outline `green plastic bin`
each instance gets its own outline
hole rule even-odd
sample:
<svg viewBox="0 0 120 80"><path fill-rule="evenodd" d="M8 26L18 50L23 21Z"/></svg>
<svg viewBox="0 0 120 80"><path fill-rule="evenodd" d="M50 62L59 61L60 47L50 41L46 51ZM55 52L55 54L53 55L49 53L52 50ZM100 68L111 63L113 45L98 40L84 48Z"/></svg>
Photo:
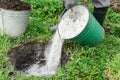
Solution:
<svg viewBox="0 0 120 80"><path fill-rule="evenodd" d="M77 36L72 39L72 41L77 42L75 43L79 43L83 45L96 45L100 43L104 38L105 37L105 33L103 28L97 21L93 16L90 12L90 15L89 20L84 30Z"/></svg>
<svg viewBox="0 0 120 80"><path fill-rule="evenodd" d="M73 7L73 11L74 10L78 11L76 9L80 10L80 12L77 12L81 14L80 16L76 16L81 18L77 18L76 21L76 23L73 19L74 22L72 23L73 22L69 20L68 19L67 14L71 15L70 14L70 10L67 10L69 11L65 13L65 14L61 19L60 23L58 27L59 31L59 33L62 39L67 39L65 40L69 39L74 42L79 43L82 45L91 45L89 46L94 45L96 45L100 43L104 38L105 37L105 33L103 28L97 21L94 17L88 10L86 7L80 5ZM69 23L65 23L65 19L64 21L63 19L67 18L66 21L68 20L68 22ZM81 22L79 21L84 20ZM74 14L73 16L75 16ZM63 24L65 25L61 25ZM66 26L65 24L67 24ZM85 17L87 18L84 18ZM82 19L83 18L85 19ZM84 21L86 22L83 22ZM80 28L82 29L79 29Z"/></svg>

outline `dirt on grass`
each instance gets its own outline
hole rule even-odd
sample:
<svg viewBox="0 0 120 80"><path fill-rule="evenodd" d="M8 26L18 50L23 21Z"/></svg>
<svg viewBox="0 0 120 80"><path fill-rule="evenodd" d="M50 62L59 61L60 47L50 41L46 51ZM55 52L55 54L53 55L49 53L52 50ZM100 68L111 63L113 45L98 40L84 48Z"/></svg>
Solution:
<svg viewBox="0 0 120 80"><path fill-rule="evenodd" d="M120 13L120 0L111 0L110 8L111 6L115 12Z"/></svg>
<svg viewBox="0 0 120 80"><path fill-rule="evenodd" d="M15 70L23 70L27 68L31 65L39 61L39 64L43 66L43 64L44 66L46 61L43 59L45 58L44 54L45 48L48 44L48 42L29 42L31 43L23 44L20 46L12 49L8 52L8 56L12 65L14 66ZM70 60L68 56L66 54L67 48L68 47L64 45L62 50L61 65L62 66L63 66L68 62L66 61Z"/></svg>
<svg viewBox="0 0 120 80"><path fill-rule="evenodd" d="M30 4L28 3L23 2L19 0L0 0L0 8L12 10L30 10L31 8Z"/></svg>

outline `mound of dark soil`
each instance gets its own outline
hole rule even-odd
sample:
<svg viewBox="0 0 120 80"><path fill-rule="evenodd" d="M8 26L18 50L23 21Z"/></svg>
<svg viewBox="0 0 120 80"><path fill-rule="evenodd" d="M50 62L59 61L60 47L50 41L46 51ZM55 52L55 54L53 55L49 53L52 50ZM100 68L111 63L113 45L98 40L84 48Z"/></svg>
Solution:
<svg viewBox="0 0 120 80"><path fill-rule="evenodd" d="M44 54L45 48L48 43L49 42L32 42L34 43L30 43L24 44L18 47L12 49L8 52L8 56L10 59L10 61L16 70L23 70L25 69L31 65L37 62L39 62L39 64L43 66L43 64L44 66L46 61L44 59ZM61 67L62 65L63 67L65 63L66 64L69 59L69 57L65 55L67 48L67 46L64 46L62 50Z"/></svg>
<svg viewBox="0 0 120 80"><path fill-rule="evenodd" d="M31 8L30 4L23 2L19 0L0 0L0 8L14 10L30 10Z"/></svg>

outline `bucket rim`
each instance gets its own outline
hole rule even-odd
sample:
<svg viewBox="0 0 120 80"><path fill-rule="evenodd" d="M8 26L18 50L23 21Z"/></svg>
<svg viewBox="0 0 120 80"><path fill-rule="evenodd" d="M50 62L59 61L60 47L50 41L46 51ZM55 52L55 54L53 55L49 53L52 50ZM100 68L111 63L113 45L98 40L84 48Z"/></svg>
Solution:
<svg viewBox="0 0 120 80"><path fill-rule="evenodd" d="M31 9L25 10L16 10L8 9L0 8L0 12L3 11L16 12L28 12L33 11Z"/></svg>

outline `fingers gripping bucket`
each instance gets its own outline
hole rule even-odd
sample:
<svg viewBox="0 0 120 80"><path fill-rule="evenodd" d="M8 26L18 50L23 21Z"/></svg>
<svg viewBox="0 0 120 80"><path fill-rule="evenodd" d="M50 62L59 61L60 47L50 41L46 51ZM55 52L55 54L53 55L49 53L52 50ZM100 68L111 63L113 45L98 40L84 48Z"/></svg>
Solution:
<svg viewBox="0 0 120 80"><path fill-rule="evenodd" d="M60 22L59 23L58 27L59 33L62 39L69 39L73 41L73 42L80 43L82 45L96 45L98 44L104 39L105 33L103 28L97 21L93 16L88 10L86 7L79 5L74 7L73 6L72 10L70 9L63 15Z"/></svg>
<svg viewBox="0 0 120 80"><path fill-rule="evenodd" d="M30 10L22 11L7 10L1 9L0 12L0 32L2 36L3 34L4 33L12 37L17 37L24 33L26 29L29 19L30 14Z"/></svg>

